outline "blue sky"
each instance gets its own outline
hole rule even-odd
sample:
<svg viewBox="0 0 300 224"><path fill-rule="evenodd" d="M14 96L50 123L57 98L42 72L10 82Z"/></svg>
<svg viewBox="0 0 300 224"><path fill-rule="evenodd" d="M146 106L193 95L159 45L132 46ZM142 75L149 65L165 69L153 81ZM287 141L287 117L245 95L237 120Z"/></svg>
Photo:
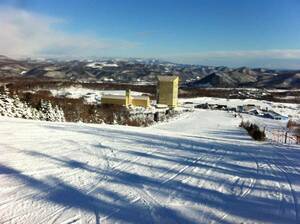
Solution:
<svg viewBox="0 0 300 224"><path fill-rule="evenodd" d="M0 51L9 55L56 57L89 57L93 56L126 57L154 57L184 63L192 63L214 65L243 66L242 65L257 67L300 68L300 0L174 0L52 0L0 0L0 19L8 32L4 35L0 35ZM9 49L9 45L13 45L13 49ZM26 45L25 49L17 49Z"/></svg>

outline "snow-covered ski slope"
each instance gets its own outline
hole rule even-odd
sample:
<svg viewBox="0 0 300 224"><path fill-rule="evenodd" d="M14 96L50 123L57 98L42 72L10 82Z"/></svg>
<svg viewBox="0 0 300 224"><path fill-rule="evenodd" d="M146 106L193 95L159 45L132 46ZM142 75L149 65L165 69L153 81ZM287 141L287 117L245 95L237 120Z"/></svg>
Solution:
<svg viewBox="0 0 300 224"><path fill-rule="evenodd" d="M294 146L275 145L252 141L243 130L238 127L239 120L222 111L196 110L170 122L156 125L150 128L138 128L122 126L94 125L67 123L50 123L0 117L0 223L175 223L300 223L300 147Z"/></svg>

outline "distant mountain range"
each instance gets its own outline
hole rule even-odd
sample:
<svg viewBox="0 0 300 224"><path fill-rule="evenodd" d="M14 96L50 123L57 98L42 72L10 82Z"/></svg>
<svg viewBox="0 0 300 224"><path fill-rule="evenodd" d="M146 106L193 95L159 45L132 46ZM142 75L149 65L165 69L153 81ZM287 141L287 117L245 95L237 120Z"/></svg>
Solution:
<svg viewBox="0 0 300 224"><path fill-rule="evenodd" d="M253 69L245 67L237 68L230 68L223 66L219 66L185 65L162 61L155 59L144 60L140 59L113 59L91 60L73 60L69 61L55 60L34 60L30 59L16 60L0 55L0 78L16 77L25 78L43 79L66 80L71 80L83 82L119 82L142 83L155 82L157 75L172 74L179 76L184 86L193 88L210 87L216 87L233 88L238 87L261 88L300 88L300 71L281 70L277 70L258 68Z"/></svg>

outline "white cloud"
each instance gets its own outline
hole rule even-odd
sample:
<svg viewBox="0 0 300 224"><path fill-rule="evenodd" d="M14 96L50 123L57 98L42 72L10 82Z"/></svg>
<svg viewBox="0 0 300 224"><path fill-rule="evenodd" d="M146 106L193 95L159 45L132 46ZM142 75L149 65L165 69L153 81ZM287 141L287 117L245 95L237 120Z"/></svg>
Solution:
<svg viewBox="0 0 300 224"><path fill-rule="evenodd" d="M16 8L6 7L0 7L0 25L1 29L0 36L0 54L16 57L21 56L42 56L61 57L70 56L74 57L99 56L106 54L110 51L119 50L135 47L135 44L127 41L119 40L111 40L98 38L90 35L72 34L61 30L56 27L65 21L58 18L50 17Z"/></svg>

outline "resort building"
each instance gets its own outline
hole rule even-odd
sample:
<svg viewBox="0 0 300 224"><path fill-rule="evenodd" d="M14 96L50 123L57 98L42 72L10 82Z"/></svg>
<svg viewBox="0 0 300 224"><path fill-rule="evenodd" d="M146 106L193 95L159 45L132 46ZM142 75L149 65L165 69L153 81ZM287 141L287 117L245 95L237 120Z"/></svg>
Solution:
<svg viewBox="0 0 300 224"><path fill-rule="evenodd" d="M158 76L158 80L157 97L158 95L157 103L156 107L172 108L176 108L178 105L178 94L179 76ZM149 96L132 96L130 90L127 90L125 95L103 95L101 98L101 103L104 104L119 105L128 107L129 106L140 106L146 108L150 107L150 100Z"/></svg>
<svg viewBox="0 0 300 224"><path fill-rule="evenodd" d="M178 106L178 93L179 77L177 76L158 76L158 90L157 88L158 94L157 92L158 98L158 104L163 104L168 106L172 108L174 108Z"/></svg>
<svg viewBox="0 0 300 224"><path fill-rule="evenodd" d="M140 106L145 108L150 107L150 98L147 96L132 96L130 90L128 90L127 89L125 97L124 95L103 95L101 98L101 104L107 104L124 106L128 107L129 106Z"/></svg>

